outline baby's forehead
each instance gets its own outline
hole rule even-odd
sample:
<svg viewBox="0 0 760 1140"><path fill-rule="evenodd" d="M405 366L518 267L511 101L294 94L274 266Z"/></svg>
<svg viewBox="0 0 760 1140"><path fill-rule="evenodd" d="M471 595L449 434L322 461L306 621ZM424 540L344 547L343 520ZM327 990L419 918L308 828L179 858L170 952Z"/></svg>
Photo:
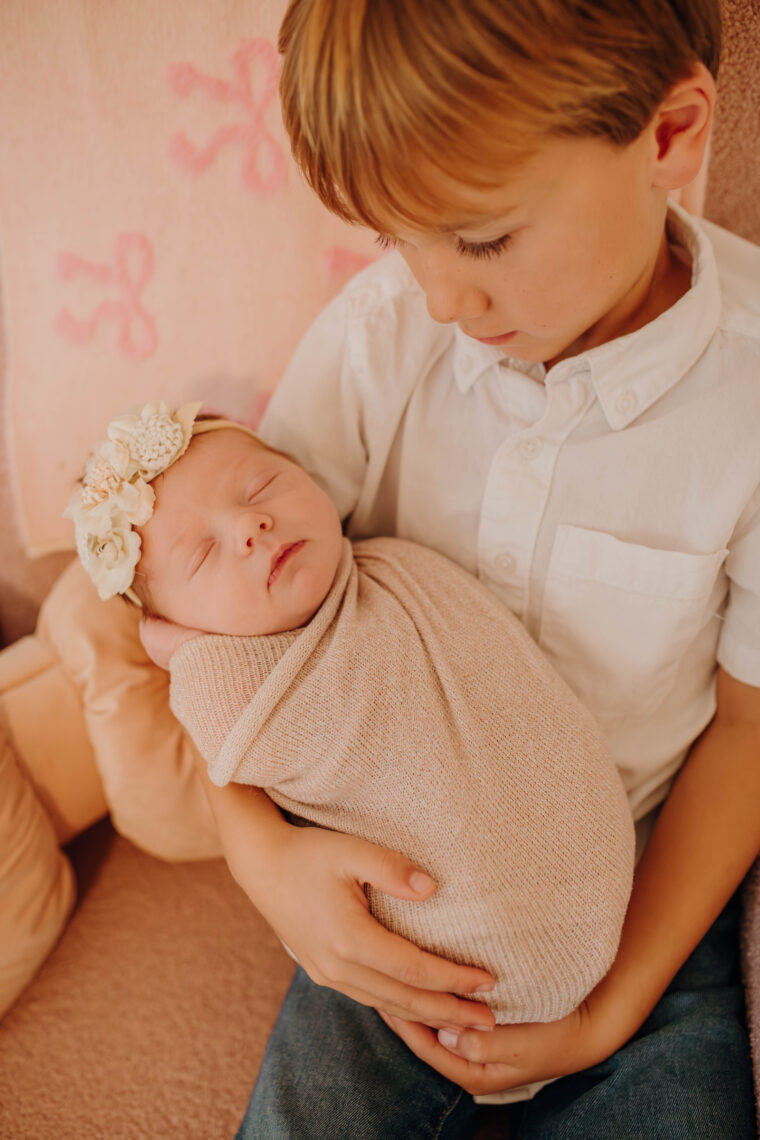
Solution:
<svg viewBox="0 0 760 1140"><path fill-rule="evenodd" d="M274 453L252 436L234 429L216 429L194 437L184 455L152 483L156 499L154 518L160 515L162 527L201 508L210 508L218 501L222 501L226 493L233 491L239 481L249 478L271 461ZM160 510L162 504L171 506L171 511Z"/></svg>
<svg viewBox="0 0 760 1140"><path fill-rule="evenodd" d="M211 470L221 478L243 464L247 468L266 463L272 454L262 442L252 435L234 428L215 428L193 437L184 456L171 468L166 472L166 476L180 476L186 480L194 477L199 469Z"/></svg>
<svg viewBox="0 0 760 1140"><path fill-rule="evenodd" d="M247 452L266 455L269 451L265 443L256 436L245 430L232 426L223 426L204 431L193 436L188 447L188 452L201 450L223 457L225 453L236 452Z"/></svg>

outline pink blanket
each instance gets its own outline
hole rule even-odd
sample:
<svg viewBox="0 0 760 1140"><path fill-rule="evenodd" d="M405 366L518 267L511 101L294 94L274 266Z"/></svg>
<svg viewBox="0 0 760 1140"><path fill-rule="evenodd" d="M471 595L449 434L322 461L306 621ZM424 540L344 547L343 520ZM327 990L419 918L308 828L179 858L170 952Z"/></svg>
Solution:
<svg viewBox="0 0 760 1140"><path fill-rule="evenodd" d="M251 5L232 3L180 5L141 0L120 4L75 0L5 0L0 7L0 41L13 47L4 50L0 96L0 239L9 445L15 457L16 497L26 545L35 553L71 545L71 528L59 518L90 445L116 410L161 394L171 401L197 400L254 423L300 336L317 312L354 272L377 253L370 236L333 219L303 184L288 155L276 93L279 65L275 39L285 0Z"/></svg>

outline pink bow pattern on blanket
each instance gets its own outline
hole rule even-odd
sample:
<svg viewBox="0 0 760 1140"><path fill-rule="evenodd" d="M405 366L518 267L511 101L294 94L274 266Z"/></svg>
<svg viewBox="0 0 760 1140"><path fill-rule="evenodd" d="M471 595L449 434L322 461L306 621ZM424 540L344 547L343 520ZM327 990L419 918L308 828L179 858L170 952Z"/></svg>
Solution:
<svg viewBox="0 0 760 1140"><path fill-rule="evenodd" d="M31 4L0 4L14 50L7 57L0 84L9 97L0 103L3 173L0 183L0 235L7 430L14 444L13 492L25 548L37 554L72 547L72 527L60 517L91 441L119 408L154 398L157 391L176 405L198 399L254 426L304 332L321 308L378 252L370 234L347 225L325 211L292 166L276 93L280 67L276 43L287 0L250 4L196 5L156 4L110 4L97 0Z"/></svg>
<svg viewBox="0 0 760 1140"><path fill-rule="evenodd" d="M278 62L275 47L264 38L242 40L232 57L232 82L202 73L191 63L183 62L170 65L168 72L170 86L177 96L184 99L197 91L203 92L215 102L242 106L248 121L219 127L205 146L195 146L183 132L176 133L170 144L170 154L180 167L194 174L203 173L213 164L221 151L229 145L240 144L244 152L242 175L245 188L260 194L272 194L286 181L286 166L283 152L264 122L265 114L277 96ZM252 73L257 62L263 72L257 94L254 90Z"/></svg>
<svg viewBox="0 0 760 1140"><path fill-rule="evenodd" d="M361 270L376 260L376 256L359 253L341 246L330 246L324 253L324 260L329 274L332 279L343 284Z"/></svg>
<svg viewBox="0 0 760 1140"><path fill-rule="evenodd" d="M100 324L106 321L115 322L119 330L118 345L122 354L136 360L145 359L154 353L159 342L155 321L142 305L141 295L145 286L153 275L154 263L153 249L146 235L137 233L123 233L118 235L114 244L112 265L89 261L72 252L61 252L58 257L58 272L65 281L83 277L98 285L108 287L115 285L120 296L100 302L88 318L77 318L65 307L58 313L55 324L60 335L76 344L83 344L92 340Z"/></svg>

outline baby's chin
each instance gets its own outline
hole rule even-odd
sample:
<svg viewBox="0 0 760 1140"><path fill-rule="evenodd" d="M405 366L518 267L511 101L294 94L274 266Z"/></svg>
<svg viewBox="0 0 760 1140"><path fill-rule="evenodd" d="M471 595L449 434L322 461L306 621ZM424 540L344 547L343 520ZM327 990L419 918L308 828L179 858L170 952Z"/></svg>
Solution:
<svg viewBox="0 0 760 1140"><path fill-rule="evenodd" d="M268 620L264 620L258 615L217 616L207 615L193 627L204 633L212 635L246 637L269 636L300 629L309 623L320 607L316 606L310 613L304 614L300 613L287 615L274 619L270 616Z"/></svg>
<svg viewBox="0 0 760 1140"><path fill-rule="evenodd" d="M320 607L316 606L313 611L305 615L291 615L274 622L264 623L253 621L235 623L235 628L228 628L224 630L217 630L216 633L224 633L234 636L270 636L300 629L309 623Z"/></svg>

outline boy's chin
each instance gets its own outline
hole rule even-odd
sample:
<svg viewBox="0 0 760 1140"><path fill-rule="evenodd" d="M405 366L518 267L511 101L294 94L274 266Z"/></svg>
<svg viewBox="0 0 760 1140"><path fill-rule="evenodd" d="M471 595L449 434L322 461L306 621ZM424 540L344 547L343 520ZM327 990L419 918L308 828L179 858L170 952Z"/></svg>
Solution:
<svg viewBox="0 0 760 1140"><path fill-rule="evenodd" d="M528 334L518 334L515 338L498 346L504 355L512 359L528 364L542 363L560 355L567 347L564 342L556 338L555 339L532 336Z"/></svg>
<svg viewBox="0 0 760 1140"><path fill-rule="evenodd" d="M519 344L510 347L509 356L526 364L543 364L547 371L560 361L576 354L580 349L577 338L570 340L546 340L536 338L533 343Z"/></svg>
<svg viewBox="0 0 760 1140"><path fill-rule="evenodd" d="M530 365L544 362L559 354L562 350L553 351L555 346L546 341L532 341L528 338L523 342L518 341L505 345L502 349L505 355L514 360Z"/></svg>

